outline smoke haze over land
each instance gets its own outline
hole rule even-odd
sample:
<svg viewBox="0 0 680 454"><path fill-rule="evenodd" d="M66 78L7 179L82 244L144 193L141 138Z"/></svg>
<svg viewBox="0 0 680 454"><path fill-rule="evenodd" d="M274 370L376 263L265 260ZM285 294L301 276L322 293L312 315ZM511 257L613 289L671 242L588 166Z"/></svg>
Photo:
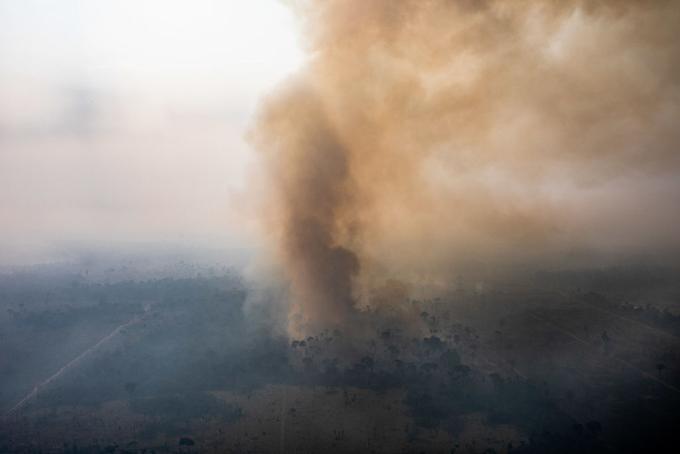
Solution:
<svg viewBox="0 0 680 454"><path fill-rule="evenodd" d="M458 276L508 274L545 267L597 266L630 261L670 263L676 260L680 244L675 228L680 220L680 173L678 116L680 107L680 46L676 37L680 11L679 2L597 1L339 1L290 2L302 21L311 58L304 70L281 86L264 104L251 139L261 152L263 167L259 181L269 187L262 204L264 226L291 283L291 299L309 323L340 324L357 307L376 306L387 279L397 279L402 290L419 286L445 286Z"/></svg>
<svg viewBox="0 0 680 454"><path fill-rule="evenodd" d="M677 452L680 409L680 127L680 1L580 0L23 0L0 4L0 453L410 453L589 454Z"/></svg>

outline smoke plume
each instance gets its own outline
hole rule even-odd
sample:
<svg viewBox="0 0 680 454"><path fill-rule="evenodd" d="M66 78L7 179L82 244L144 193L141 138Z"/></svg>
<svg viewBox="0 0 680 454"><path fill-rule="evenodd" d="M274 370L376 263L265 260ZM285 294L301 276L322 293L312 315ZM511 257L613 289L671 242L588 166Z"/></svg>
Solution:
<svg viewBox="0 0 680 454"><path fill-rule="evenodd" d="M265 101L252 135L263 161L262 180L266 185L263 220L289 283L293 311L306 325L325 327L347 323L357 309L387 304L422 286L445 286L453 279L471 272L502 272L537 266L603 263L623 257L675 258L680 248L674 229L680 219L679 109L680 55L677 26L680 21L680 1L497 0L311 0L291 3L301 20L310 58L306 67Z"/></svg>

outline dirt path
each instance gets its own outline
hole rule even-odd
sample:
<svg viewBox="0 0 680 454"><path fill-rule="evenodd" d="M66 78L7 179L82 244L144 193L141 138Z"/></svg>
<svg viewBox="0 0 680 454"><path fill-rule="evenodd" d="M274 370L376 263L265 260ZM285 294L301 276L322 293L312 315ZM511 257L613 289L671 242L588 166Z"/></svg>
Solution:
<svg viewBox="0 0 680 454"><path fill-rule="evenodd" d="M26 405L40 393L44 389L68 371L78 366L83 360L109 341L114 338L124 329L134 325L142 321L149 311L152 305L147 303L144 307L144 314L137 315L125 323L120 325L93 345L84 351L75 358L67 363L59 369L52 375L42 382L33 388L33 390L23 398L9 410L5 413L5 418L9 418L13 414L17 412Z"/></svg>

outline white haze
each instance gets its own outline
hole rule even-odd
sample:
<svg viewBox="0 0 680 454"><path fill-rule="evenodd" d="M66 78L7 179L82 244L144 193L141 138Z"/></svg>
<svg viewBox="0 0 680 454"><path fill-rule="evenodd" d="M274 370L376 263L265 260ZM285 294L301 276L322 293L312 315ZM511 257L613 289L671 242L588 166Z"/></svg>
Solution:
<svg viewBox="0 0 680 454"><path fill-rule="evenodd" d="M161 242L195 244L212 247L244 246L253 240L241 201L251 157L244 136L260 96L302 64L292 14L275 0L223 1L114 0L0 1L0 265L23 264L59 259L60 250L78 245Z"/></svg>

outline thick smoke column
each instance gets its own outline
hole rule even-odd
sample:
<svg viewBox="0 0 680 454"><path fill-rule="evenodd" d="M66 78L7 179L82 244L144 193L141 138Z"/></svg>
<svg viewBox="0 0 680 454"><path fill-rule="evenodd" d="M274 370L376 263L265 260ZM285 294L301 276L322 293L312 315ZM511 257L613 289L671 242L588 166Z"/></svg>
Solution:
<svg viewBox="0 0 680 454"><path fill-rule="evenodd" d="M353 305L352 280L360 270L357 255L339 243L338 237L343 207L352 205L349 200L354 191L350 186L349 152L339 140L319 99L305 87L296 87L289 90L281 100L272 103L266 115L267 136L270 140L262 149L273 149L269 158L277 196L276 206L282 210L275 222L282 224L279 241L296 300L304 304L304 312L312 320L322 319L338 323L345 319Z"/></svg>
<svg viewBox="0 0 680 454"><path fill-rule="evenodd" d="M263 178L268 184L264 222L276 245L281 264L291 284L291 300L306 322L323 327L344 323L356 307L382 305L385 281L395 278L406 286L443 283L473 270L500 271L522 267L583 261L592 264L620 257L644 254L674 259L679 249L673 226L678 223L680 115L678 24L680 20L680 2L600 1L315 0L292 3L304 23L312 58L302 74L286 84L265 103L253 136L264 160Z"/></svg>

